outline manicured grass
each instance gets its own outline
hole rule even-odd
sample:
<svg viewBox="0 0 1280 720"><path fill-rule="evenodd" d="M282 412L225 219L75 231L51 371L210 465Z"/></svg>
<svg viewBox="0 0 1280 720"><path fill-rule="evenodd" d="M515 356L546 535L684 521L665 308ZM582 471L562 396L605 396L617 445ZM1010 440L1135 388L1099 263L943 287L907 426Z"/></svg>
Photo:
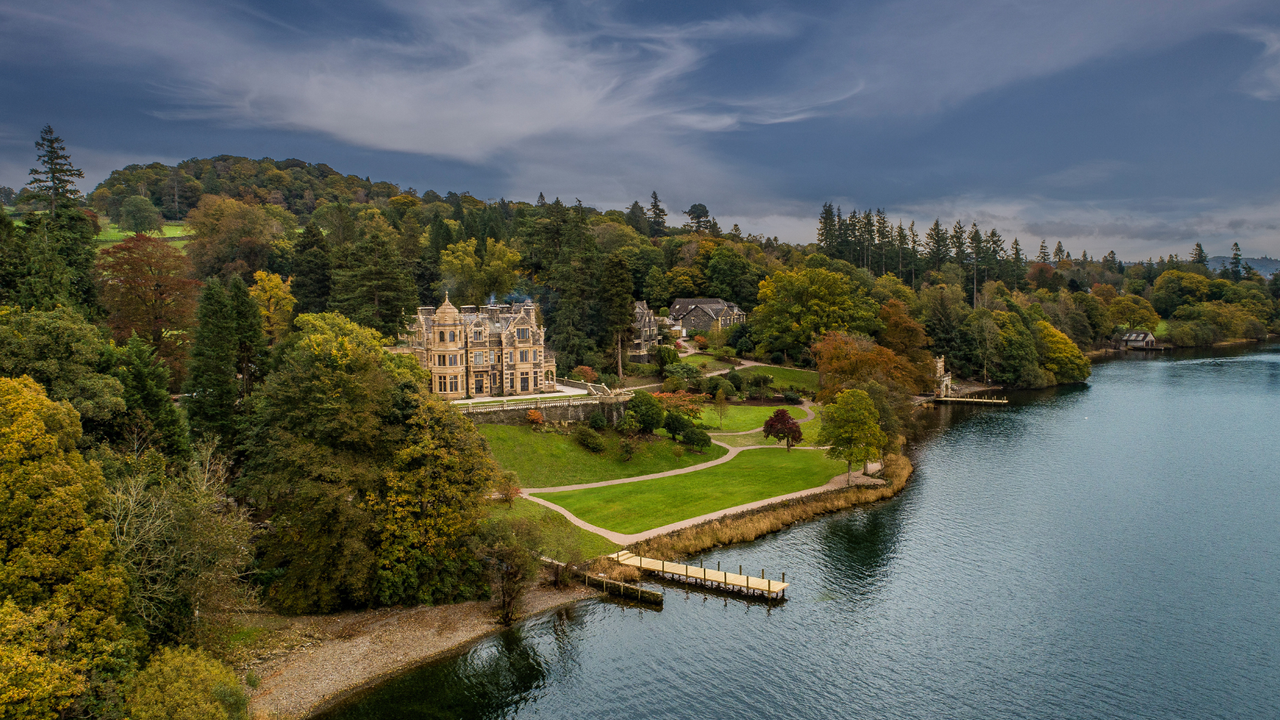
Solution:
<svg viewBox="0 0 1280 720"><path fill-rule="evenodd" d="M131 236L133 233L122 231L116 224L111 224L97 236L98 243L111 243L113 244ZM184 223L165 223L161 237L168 238L181 237L187 235L187 231Z"/></svg>
<svg viewBox="0 0 1280 720"><path fill-rule="evenodd" d="M764 422L780 408L786 409L797 420L806 417L805 412L798 406L768 406L730 405L721 426L719 417L716 413L714 405L707 405L703 412L700 422L715 429L707 431L715 433L723 432L728 433L745 431L764 427Z"/></svg>
<svg viewBox="0 0 1280 720"><path fill-rule="evenodd" d="M732 447L745 447L777 445L782 448L782 445L773 439L765 438L761 430L753 433L738 435L718 434L711 432L712 439ZM821 418L815 417L815 419L799 423L803 433L801 442L797 443L796 447L813 447L815 438L821 427Z"/></svg>
<svg viewBox="0 0 1280 720"><path fill-rule="evenodd" d="M516 498L510 508L504 501L493 502L490 507L490 515L495 518L527 518L537 523L542 532L540 552L562 562L575 562L591 559L619 551L621 546L591 532L579 528L557 512L526 499Z"/></svg>
<svg viewBox="0 0 1280 720"><path fill-rule="evenodd" d="M782 389L791 386L811 392L817 392L819 388L818 372L773 366L752 366L738 371L741 375L748 376L762 374L773 375L775 388Z"/></svg>
<svg viewBox="0 0 1280 720"><path fill-rule="evenodd" d="M845 464L828 459L818 450L755 449L745 451L728 463L692 473L650 480L583 490L543 494L538 496L563 507L578 517L596 526L622 533L636 533L723 509L823 485L847 469Z"/></svg>
<svg viewBox="0 0 1280 720"><path fill-rule="evenodd" d="M644 475L692 466L721 457L728 451L714 445L700 454L682 447L683 456L677 457L677 444L667 439L642 440L640 447L630 461L622 461L619 449L619 436L611 431L603 432L607 446L606 451L597 455L579 446L571 436L536 432L525 426L484 424L476 426L488 440L493 455L504 469L516 472L522 487L534 488L586 483Z"/></svg>
<svg viewBox="0 0 1280 720"><path fill-rule="evenodd" d="M687 357L682 358L681 362L700 367L704 373L709 373L732 368L732 364L718 360L709 355L701 354L694 354Z"/></svg>

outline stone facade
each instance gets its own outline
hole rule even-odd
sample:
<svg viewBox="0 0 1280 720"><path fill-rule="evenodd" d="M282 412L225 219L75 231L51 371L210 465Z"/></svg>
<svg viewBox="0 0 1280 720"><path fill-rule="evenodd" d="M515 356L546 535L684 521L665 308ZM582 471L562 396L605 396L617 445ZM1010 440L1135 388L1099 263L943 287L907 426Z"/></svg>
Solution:
<svg viewBox="0 0 1280 720"><path fill-rule="evenodd" d="M719 298L681 298L673 301L670 306L669 316L687 330L700 330L707 331L724 329L746 321L746 315L735 303L727 302Z"/></svg>
<svg viewBox="0 0 1280 720"><path fill-rule="evenodd" d="M644 300L635 302L632 342L628 357L631 362L648 362L650 350L659 343L661 336L661 331L657 317Z"/></svg>
<svg viewBox="0 0 1280 720"><path fill-rule="evenodd" d="M447 297L439 308L421 307L402 339L421 365L432 372L432 388L439 395L450 400L470 397L530 395L555 389L555 356L544 349L544 329L538 324L534 305L530 302L512 305L454 307Z"/></svg>

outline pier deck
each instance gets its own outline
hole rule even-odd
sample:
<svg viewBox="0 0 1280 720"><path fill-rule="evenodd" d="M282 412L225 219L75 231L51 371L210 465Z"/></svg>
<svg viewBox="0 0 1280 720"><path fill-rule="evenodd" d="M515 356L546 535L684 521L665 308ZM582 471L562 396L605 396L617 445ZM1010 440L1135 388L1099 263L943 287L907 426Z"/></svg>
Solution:
<svg viewBox="0 0 1280 720"><path fill-rule="evenodd" d="M687 565L638 556L628 551L621 551L608 556L625 565L632 566L644 571L654 573L670 580L720 589L750 595L757 595L773 599L784 598L789 583L762 577L756 577L697 566Z"/></svg>
<svg viewBox="0 0 1280 720"><path fill-rule="evenodd" d="M1008 400L1003 398L986 398L964 397L934 397L931 402L940 403L981 404L1000 405L1008 404Z"/></svg>

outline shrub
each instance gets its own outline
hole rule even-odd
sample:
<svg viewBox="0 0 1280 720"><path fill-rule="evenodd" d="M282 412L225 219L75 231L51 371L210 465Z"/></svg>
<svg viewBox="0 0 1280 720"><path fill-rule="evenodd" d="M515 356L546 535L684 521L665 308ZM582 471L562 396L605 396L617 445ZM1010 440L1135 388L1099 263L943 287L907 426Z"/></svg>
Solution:
<svg viewBox="0 0 1280 720"><path fill-rule="evenodd" d="M722 376L713 376L707 379L704 390L705 394L714 396L719 392L723 391L726 398L733 398L737 393L737 387L729 380Z"/></svg>
<svg viewBox="0 0 1280 720"><path fill-rule="evenodd" d="M526 414L526 421L536 427L541 426L545 423L545 419L542 413L536 409L530 409Z"/></svg>
<svg viewBox="0 0 1280 720"><path fill-rule="evenodd" d="M596 410L589 415L586 420L587 426L596 431L604 430L608 425L607 420L603 412L599 410Z"/></svg>
<svg viewBox="0 0 1280 720"><path fill-rule="evenodd" d="M774 381L774 377L766 373L758 373L749 376L746 382L749 387L754 388L766 388L771 386Z"/></svg>
<svg viewBox="0 0 1280 720"><path fill-rule="evenodd" d="M624 461L629 461L638 449L640 441L634 437L627 436L622 438L620 442L620 450L621 456Z"/></svg>
<svg viewBox="0 0 1280 720"><path fill-rule="evenodd" d="M791 390L787 390L782 393L783 400L788 403L793 405L797 405L801 404L802 400L801 396L797 393Z"/></svg>
<svg viewBox="0 0 1280 720"><path fill-rule="evenodd" d="M689 418L677 412L669 412L666 416L663 427L666 429L673 439L680 437L693 428L693 421Z"/></svg>
<svg viewBox="0 0 1280 720"><path fill-rule="evenodd" d="M686 386L686 391L697 394L705 394L708 386L705 378L698 377L689 380Z"/></svg>
<svg viewBox="0 0 1280 720"><path fill-rule="evenodd" d="M785 355L779 351L774 351L770 356L770 360L771 364L778 365L782 365L785 360Z"/></svg>
<svg viewBox="0 0 1280 720"><path fill-rule="evenodd" d="M656 376L660 374L660 368L658 364L640 363L632 363L625 369L629 375L646 377L651 376Z"/></svg>
<svg viewBox="0 0 1280 720"><path fill-rule="evenodd" d="M757 386L752 386L748 391L747 396L749 399L756 400L762 400L772 397L773 393L771 389L767 387Z"/></svg>
<svg viewBox="0 0 1280 720"><path fill-rule="evenodd" d="M702 449L710 446L711 442L710 436L706 431L696 428L691 427L682 434L681 441L690 446L698 449Z"/></svg>
<svg viewBox="0 0 1280 720"><path fill-rule="evenodd" d="M697 344L700 349L706 349L708 345L708 341L706 337L701 335L696 335L693 339L694 343Z"/></svg>
<svg viewBox="0 0 1280 720"><path fill-rule="evenodd" d="M619 433L627 437L632 436L640 431L641 427L636 418L634 413L627 410L617 424L616 429Z"/></svg>
<svg viewBox="0 0 1280 720"><path fill-rule="evenodd" d="M637 390L628 405L628 414L632 414L640 429L646 433L652 433L662 425L665 412L660 402L649 393Z"/></svg>
<svg viewBox="0 0 1280 720"><path fill-rule="evenodd" d="M650 356L656 366L659 370L668 365L679 361L679 354L675 347L665 345L661 345L656 347L651 351Z"/></svg>
<svg viewBox="0 0 1280 720"><path fill-rule="evenodd" d="M583 381L590 383L595 383L598 379L598 374L592 367L585 365L578 366L571 372L571 377L576 376Z"/></svg>
<svg viewBox="0 0 1280 720"><path fill-rule="evenodd" d="M202 651L182 647L178 648L161 648L152 658L147 668L136 676L128 693L129 715L135 720L167 720L171 718L179 720L242 720L247 717L248 699L230 668Z"/></svg>
<svg viewBox="0 0 1280 720"><path fill-rule="evenodd" d="M754 345L749 338L743 337L737 342L736 347L739 354L748 353L754 349Z"/></svg>
<svg viewBox="0 0 1280 720"><path fill-rule="evenodd" d="M621 386L622 383L616 375L609 373L602 373L599 377L599 383L611 389L615 389Z"/></svg>
<svg viewBox="0 0 1280 720"><path fill-rule="evenodd" d="M724 360L728 358L733 358L736 354L733 348L725 346L727 347L723 347L715 348L712 352L713 357L719 360Z"/></svg>
<svg viewBox="0 0 1280 720"><path fill-rule="evenodd" d="M673 445L671 449L673 457L679 459L684 456L684 450L683 446L677 444Z"/></svg>
<svg viewBox="0 0 1280 720"><path fill-rule="evenodd" d="M585 425L578 425L575 430L573 436L575 441L580 445L591 452L598 454L604 452L607 447L605 440L598 432Z"/></svg>
<svg viewBox="0 0 1280 720"><path fill-rule="evenodd" d="M683 378L673 376L665 379L662 384L662 392L669 393L681 392L687 388L688 384Z"/></svg>
<svg viewBox="0 0 1280 720"><path fill-rule="evenodd" d="M744 383L744 377L736 370L731 370L722 377L730 383L731 383L735 390L741 391Z"/></svg>
<svg viewBox="0 0 1280 720"><path fill-rule="evenodd" d="M667 365L663 369L663 374L667 377L679 377L688 380L702 376L702 372L700 368L691 364L682 362L678 362Z"/></svg>

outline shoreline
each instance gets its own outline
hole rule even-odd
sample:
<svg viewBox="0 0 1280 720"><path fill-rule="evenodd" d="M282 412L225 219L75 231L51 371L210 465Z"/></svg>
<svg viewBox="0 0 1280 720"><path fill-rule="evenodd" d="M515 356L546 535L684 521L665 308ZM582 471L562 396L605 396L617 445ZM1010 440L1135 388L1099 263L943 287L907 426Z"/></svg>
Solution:
<svg viewBox="0 0 1280 720"><path fill-rule="evenodd" d="M248 668L263 677L258 688L250 692L249 717L258 720L304 719L317 715L395 676L459 650L508 628L496 622L493 601L471 601L454 605L387 608L325 616L289 619L301 625L322 626L306 633L320 642L308 643ZM530 588L522 600L520 622L604 594L575 583L562 591L540 585Z"/></svg>
<svg viewBox="0 0 1280 720"><path fill-rule="evenodd" d="M249 717L258 720L305 719L320 714L397 675L463 649L507 628L495 622L493 601L472 601L455 605L390 608L288 619L294 625L310 627L302 634L319 642L308 642L263 661L244 665L262 677L260 686L250 694ZM915 468L904 455L892 455L885 458L886 483L878 486L854 486L778 502L634 543L652 557L676 556L750 541L812 519L853 507L890 499L903 490ZM522 602L521 622L604 594L576 583L561 591L540 584L528 590Z"/></svg>

